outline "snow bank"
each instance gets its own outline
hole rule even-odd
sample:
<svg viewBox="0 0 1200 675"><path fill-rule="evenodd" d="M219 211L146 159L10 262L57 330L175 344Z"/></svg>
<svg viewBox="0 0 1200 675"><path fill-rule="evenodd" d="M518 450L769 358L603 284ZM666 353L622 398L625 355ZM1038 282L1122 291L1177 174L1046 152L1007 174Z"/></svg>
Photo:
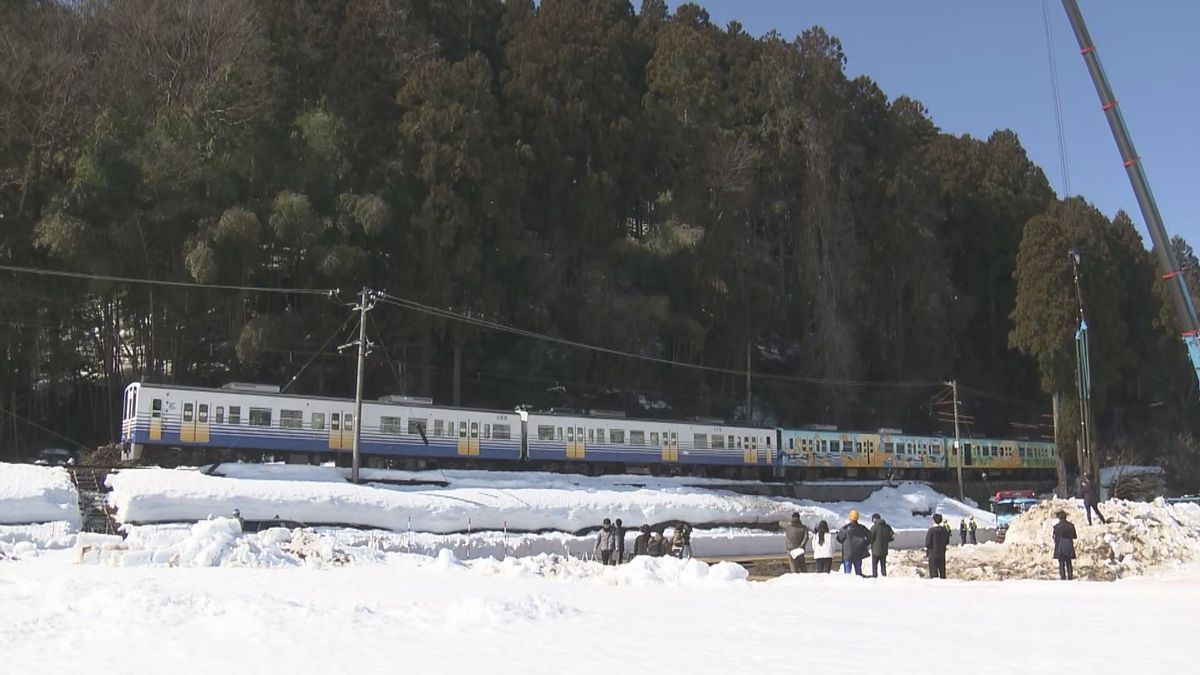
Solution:
<svg viewBox="0 0 1200 675"><path fill-rule="evenodd" d="M594 561L546 553L525 557L462 559L451 548L443 548L430 555L389 552L378 537L351 538L346 531L320 532L307 529L272 528L258 533L243 533L237 519L215 518L186 527L134 527L125 539L110 535L80 534L74 551L78 563L126 567L309 567L324 568L369 563L444 570L462 570L490 576L590 579L607 585L710 585L743 582L749 577L745 568L725 561L711 566L699 560L639 557L622 566L604 566Z"/></svg>
<svg viewBox="0 0 1200 675"><path fill-rule="evenodd" d="M63 521L77 528L81 521L78 505L78 494L67 471L61 467L49 467L25 464L0 463L0 524L24 524Z"/></svg>
<svg viewBox="0 0 1200 675"><path fill-rule="evenodd" d="M659 525L676 521L710 525L771 525L797 511L811 527L823 519L836 529L854 508L865 518L877 511L896 529L923 528L927 514L937 510L953 518L974 515L982 528L991 527L992 515L943 496L925 485L913 483L878 490L863 502L827 503L738 494L724 490L682 485L681 479L646 479L644 484L621 484L633 476L592 478L555 474L515 474L476 472L438 472L445 485L354 485L338 480L338 468L279 465L222 465L218 471L238 478L209 475L193 470L140 469L122 471L109 477L110 501L122 523L190 522L213 516L229 516L237 508L244 519L258 521L282 520L312 525L340 525L441 534L485 530L582 532L597 526L603 518L622 519L631 531L641 524ZM781 544L771 544L770 552L781 551Z"/></svg>
<svg viewBox="0 0 1200 675"><path fill-rule="evenodd" d="M947 558L948 575L954 578L975 579L1058 579L1057 563L1053 558L1053 529L1056 511L1064 510L1077 529L1075 575L1081 579L1114 580L1200 559L1200 505L1190 504L1169 505L1160 499L1150 503L1110 500L1099 505L1109 522L1087 525L1082 503L1077 500L1053 500L1040 503L1012 521L1004 543L949 548ZM890 559L890 567L900 573L924 575L924 554L907 550Z"/></svg>

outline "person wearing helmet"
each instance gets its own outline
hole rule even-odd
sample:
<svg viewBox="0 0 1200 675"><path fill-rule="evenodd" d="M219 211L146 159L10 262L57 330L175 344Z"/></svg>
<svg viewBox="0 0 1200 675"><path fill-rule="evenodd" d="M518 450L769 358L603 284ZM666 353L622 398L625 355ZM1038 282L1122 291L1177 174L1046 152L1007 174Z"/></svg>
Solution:
<svg viewBox="0 0 1200 675"><path fill-rule="evenodd" d="M850 520L837 534L837 541L842 544L843 564L843 572L847 574L851 573L851 568L857 576L864 576L862 572L862 561L868 556L870 545L870 534L866 527L859 523L859 513L852 509L849 515Z"/></svg>

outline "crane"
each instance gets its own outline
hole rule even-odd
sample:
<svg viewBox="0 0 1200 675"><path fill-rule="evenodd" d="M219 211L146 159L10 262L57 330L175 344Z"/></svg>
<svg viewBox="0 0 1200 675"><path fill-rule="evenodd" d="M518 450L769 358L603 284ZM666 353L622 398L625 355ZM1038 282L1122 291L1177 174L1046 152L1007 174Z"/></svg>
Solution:
<svg viewBox="0 0 1200 675"><path fill-rule="evenodd" d="M1102 67L1099 57L1076 0L1062 0L1062 4L1069 20L1113 135L1152 241L1162 278L1168 287L1174 308L1182 327L1182 339L1186 346L1189 358L1200 383L1200 321L1186 281L1176 260L1155 199L1110 85Z"/></svg>

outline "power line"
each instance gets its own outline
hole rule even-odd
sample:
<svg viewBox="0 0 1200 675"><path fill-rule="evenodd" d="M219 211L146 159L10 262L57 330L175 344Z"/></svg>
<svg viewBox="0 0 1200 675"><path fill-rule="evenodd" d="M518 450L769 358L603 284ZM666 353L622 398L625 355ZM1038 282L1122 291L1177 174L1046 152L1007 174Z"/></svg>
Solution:
<svg viewBox="0 0 1200 675"><path fill-rule="evenodd" d="M17 273L120 283L192 288L212 290L226 290L250 292L319 295L331 296L337 292L332 289L291 288L247 286L218 284L208 284L195 282L159 280L152 279L103 275L97 274L43 269L0 264L0 270Z"/></svg>
<svg viewBox="0 0 1200 675"><path fill-rule="evenodd" d="M378 299L384 303L422 313L481 327L571 347L672 366L739 376L744 376L746 371L685 362L651 356L580 342L523 329L427 305L382 292ZM944 386L942 382L891 382L847 380L756 373L755 378L778 381L846 387L891 388L923 388Z"/></svg>
<svg viewBox="0 0 1200 675"><path fill-rule="evenodd" d="M0 415L10 416L57 438L67 442L85 451L91 451L93 448L84 445L72 439L45 427L13 411L0 407Z"/></svg>
<svg viewBox="0 0 1200 675"><path fill-rule="evenodd" d="M322 355L327 347L345 328L354 317L351 313L347 318L326 340L317 350L313 352L308 360L286 384L280 389L280 393L284 393L291 386L292 386L303 373L318 357Z"/></svg>

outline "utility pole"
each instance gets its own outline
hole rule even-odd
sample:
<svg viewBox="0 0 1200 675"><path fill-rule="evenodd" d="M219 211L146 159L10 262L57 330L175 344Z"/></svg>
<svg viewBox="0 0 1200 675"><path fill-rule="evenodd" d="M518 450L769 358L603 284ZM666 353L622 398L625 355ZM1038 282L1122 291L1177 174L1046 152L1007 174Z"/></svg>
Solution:
<svg viewBox="0 0 1200 675"><path fill-rule="evenodd" d="M360 301L354 308L360 313L359 334L357 341L344 345L339 349L345 349L355 344L358 348L355 405L352 450L352 465L351 482L357 484L359 480L361 431L362 427L362 413L363 381L365 358L369 351L369 344L366 339L366 324L367 312L374 308L375 292L364 287L360 293Z"/></svg>
<svg viewBox="0 0 1200 675"><path fill-rule="evenodd" d="M745 394L746 398L745 404L746 408L746 420L749 425L752 421L752 400L751 377L751 342L748 340L746 355L746 390Z"/></svg>
<svg viewBox="0 0 1200 675"><path fill-rule="evenodd" d="M952 388L954 419L954 427L955 439L954 443L955 455L957 462L957 475L960 501L964 500L965 496L962 468L963 469L964 458L960 440L959 411L959 400L957 394L957 381L953 380L947 384Z"/></svg>
<svg viewBox="0 0 1200 675"><path fill-rule="evenodd" d="M1090 363L1088 329L1085 317L1081 290L1080 277L1081 256L1079 249L1070 249L1069 256L1072 266L1079 313L1079 324L1075 336L1077 352L1077 382L1080 411L1080 436L1079 469L1080 475L1091 481L1093 477L1093 468L1090 399Z"/></svg>

